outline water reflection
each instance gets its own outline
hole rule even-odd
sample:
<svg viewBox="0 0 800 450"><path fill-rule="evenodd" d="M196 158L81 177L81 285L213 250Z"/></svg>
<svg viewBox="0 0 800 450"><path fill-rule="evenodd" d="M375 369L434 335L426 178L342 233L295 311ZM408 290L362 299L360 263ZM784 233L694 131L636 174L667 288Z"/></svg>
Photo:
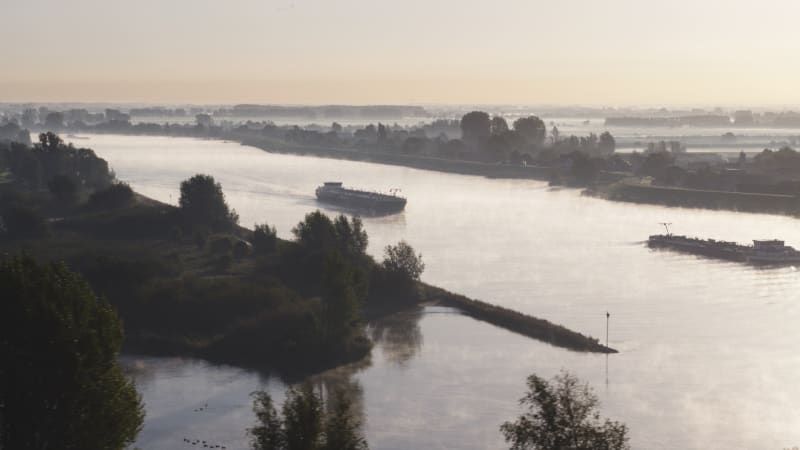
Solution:
<svg viewBox="0 0 800 450"><path fill-rule="evenodd" d="M343 214L357 216L364 218L377 219L383 219L387 223L393 223L401 225L405 224L405 212L393 212L387 213L383 212L379 212L358 208L350 208L333 204L328 202L316 201L314 204L314 209L319 209L331 212L337 214Z"/></svg>
<svg viewBox="0 0 800 450"><path fill-rule="evenodd" d="M369 367L369 358L363 362L349 365L325 372L321 374L311 377L308 381L315 387L315 391L322 395L325 402L325 406L328 412L333 412L336 406L335 401L337 393L342 393L351 401L351 412L358 421L363 424L366 420L364 401L364 389L359 379L355 377L356 373Z"/></svg>
<svg viewBox="0 0 800 450"><path fill-rule="evenodd" d="M266 390L279 405L284 401L287 383L268 374L186 358L166 358L126 355L120 358L123 369L133 379L143 396L147 412L144 429L136 443L139 448L189 448L196 443L202 446L203 441L229 448L247 448L246 429L253 425L251 393L257 390ZM422 348L422 332L419 325L424 309L398 313L372 322L368 326L368 334L373 340L382 365L406 366ZM368 376L374 360L371 356L360 361L332 369L299 382L310 382L326 401L327 408L334 408L335 393L342 392L350 398L352 412L361 423L366 425L368 420L365 404L365 389L360 378Z"/></svg>
<svg viewBox="0 0 800 450"><path fill-rule="evenodd" d="M378 346L384 358L395 365L401 367L405 367L409 361L420 351L423 343L423 338L419 323L423 310L417 309L411 311L399 313L380 319L371 322L368 328L368 332L371 338Z"/></svg>
<svg viewBox="0 0 800 450"><path fill-rule="evenodd" d="M374 449L427 448L501 448L497 425L514 416L527 374L535 373L548 379L564 367L592 385L601 395L604 415L629 424L634 448L654 449L787 448L800 442L799 384L794 381L799 370L800 273L793 268L764 269L692 256L651 251L641 241L649 235L662 232L658 222L673 222L672 232L744 243L754 238L780 238L797 247L800 241L797 218L617 203L586 197L571 189L549 190L545 183L527 180L492 180L356 162L273 154L238 145L176 138L93 136L87 143L139 192L166 201L176 201L179 182L198 172L214 174L245 225L266 220L284 237L291 237L291 230L305 214L317 208L312 191L325 179L355 180L367 190L402 185L409 200L402 222L393 222L398 216L363 220L370 237L369 252L380 259L384 246L405 239L424 255L427 281L462 294L541 317L594 337L604 337L606 310L615 315L610 344L622 352L609 357L608 390L601 389L606 380L604 355L588 355L556 349L453 314L424 314L419 322L425 345L375 347L370 367L353 374L364 390L370 443ZM159 430L158 416L174 407L163 398L179 404L205 390L214 393L216 368L197 368L201 373L178 379L170 372L155 376L146 395L149 414L143 440ZM231 399L240 399L242 415L225 415L229 428L240 434L251 422L249 393L263 382L245 373L240 393L229 386ZM168 445L142 445L141 448L174 448Z"/></svg>
<svg viewBox="0 0 800 450"><path fill-rule="evenodd" d="M267 390L273 397L282 401L285 386L278 380L255 372L228 366L212 364L197 360L178 358L157 358L126 355L121 358L121 362L128 375L132 376L143 399L147 411L143 430L134 446L144 449L171 449L192 448L192 442L197 442L202 449L202 441L232 449L248 448L245 429L253 424L250 393L259 389Z"/></svg>

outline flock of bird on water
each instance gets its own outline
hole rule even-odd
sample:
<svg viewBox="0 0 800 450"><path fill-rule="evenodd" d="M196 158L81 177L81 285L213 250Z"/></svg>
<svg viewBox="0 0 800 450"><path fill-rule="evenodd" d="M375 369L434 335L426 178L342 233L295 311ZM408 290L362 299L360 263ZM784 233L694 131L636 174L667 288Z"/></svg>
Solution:
<svg viewBox="0 0 800 450"><path fill-rule="evenodd" d="M183 437L183 440L185 443L190 444L194 446L203 444L202 445L203 448L213 448L225 450L228 448L223 445L210 443L204 440L196 439L191 439ZM192 410L195 412L202 412L208 408L208 404L206 402L202 407Z"/></svg>

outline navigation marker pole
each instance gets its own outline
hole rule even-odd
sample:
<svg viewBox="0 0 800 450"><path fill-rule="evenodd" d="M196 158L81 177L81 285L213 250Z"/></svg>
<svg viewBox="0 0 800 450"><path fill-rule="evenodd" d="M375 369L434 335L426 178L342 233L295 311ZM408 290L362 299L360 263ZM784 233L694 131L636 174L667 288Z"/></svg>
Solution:
<svg viewBox="0 0 800 450"><path fill-rule="evenodd" d="M607 310L606 316L607 316L606 338L606 362L606 368L605 366L606 372L606 388L608 388L608 360L609 330L610 314Z"/></svg>

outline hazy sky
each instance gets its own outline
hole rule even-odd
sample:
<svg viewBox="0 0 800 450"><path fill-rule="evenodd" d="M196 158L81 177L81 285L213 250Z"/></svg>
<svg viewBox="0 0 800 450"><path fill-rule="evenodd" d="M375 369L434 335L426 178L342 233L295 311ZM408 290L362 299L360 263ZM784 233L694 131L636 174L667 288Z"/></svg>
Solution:
<svg viewBox="0 0 800 450"><path fill-rule="evenodd" d="M542 103L577 104L800 104L800 0L551 0L414 0L394 1L370 0L0 0L0 101L100 101L226 103L242 102L281 103Z"/></svg>

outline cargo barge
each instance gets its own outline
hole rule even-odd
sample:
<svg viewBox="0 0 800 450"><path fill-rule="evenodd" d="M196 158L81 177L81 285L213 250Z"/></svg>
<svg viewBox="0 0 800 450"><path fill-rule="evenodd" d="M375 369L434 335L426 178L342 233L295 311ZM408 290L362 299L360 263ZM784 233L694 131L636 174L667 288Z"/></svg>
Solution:
<svg viewBox="0 0 800 450"><path fill-rule="evenodd" d="M666 248L687 253L728 260L753 264L784 265L800 264L800 251L786 245L784 241L775 239L765 240L754 240L752 245L742 245L735 242L707 239L703 239L671 234L667 229L667 234L649 236L648 245L654 248Z"/></svg>
<svg viewBox="0 0 800 450"><path fill-rule="evenodd" d="M315 190L316 196L319 201L324 202L365 213L372 214L391 214L401 212L405 207L407 200L397 194L397 190L393 190L391 194L384 194L375 192L344 188L342 182L326 182Z"/></svg>

